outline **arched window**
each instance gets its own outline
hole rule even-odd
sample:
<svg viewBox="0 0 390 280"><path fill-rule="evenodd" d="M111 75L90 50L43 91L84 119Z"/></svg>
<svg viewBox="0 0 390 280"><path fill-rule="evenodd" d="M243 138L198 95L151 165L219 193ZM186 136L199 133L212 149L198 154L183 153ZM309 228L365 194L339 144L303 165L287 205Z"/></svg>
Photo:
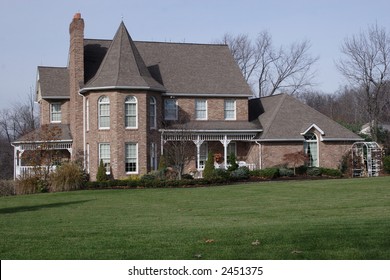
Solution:
<svg viewBox="0 0 390 280"><path fill-rule="evenodd" d="M110 127L110 101L108 97L106 96L101 96L98 101L98 123L99 129L109 129Z"/></svg>
<svg viewBox="0 0 390 280"><path fill-rule="evenodd" d="M137 101L136 97L132 96L128 96L125 100L125 127L128 128L137 128Z"/></svg>
<svg viewBox="0 0 390 280"><path fill-rule="evenodd" d="M149 121L150 129L155 129L157 128L156 115L156 101L155 97L150 97L149 102Z"/></svg>
<svg viewBox="0 0 390 280"><path fill-rule="evenodd" d="M304 135L305 142L304 140L304 151L307 156L308 156L309 160L309 161L308 165L311 167L317 167L319 166L318 153L318 145L317 136L313 133L308 133Z"/></svg>

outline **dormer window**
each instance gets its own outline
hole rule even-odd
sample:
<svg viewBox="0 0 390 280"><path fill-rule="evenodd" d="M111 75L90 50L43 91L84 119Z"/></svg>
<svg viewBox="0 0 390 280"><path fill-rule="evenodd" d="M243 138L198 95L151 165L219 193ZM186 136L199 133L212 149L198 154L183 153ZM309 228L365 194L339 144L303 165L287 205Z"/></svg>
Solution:
<svg viewBox="0 0 390 280"><path fill-rule="evenodd" d="M50 106L50 122L53 123L61 123L61 103L51 103Z"/></svg>

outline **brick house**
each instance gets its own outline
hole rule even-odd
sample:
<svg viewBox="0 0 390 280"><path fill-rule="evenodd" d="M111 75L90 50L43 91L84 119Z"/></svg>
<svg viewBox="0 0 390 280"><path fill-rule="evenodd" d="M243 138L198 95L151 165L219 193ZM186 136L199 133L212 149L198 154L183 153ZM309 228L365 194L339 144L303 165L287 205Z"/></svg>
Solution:
<svg viewBox="0 0 390 280"><path fill-rule="evenodd" d="M185 172L195 169L201 173L209 151L221 155L221 160L216 163L224 168L227 156L234 152L240 164L253 168L262 168L283 164L283 153L304 150L312 156L310 164L316 166L337 167L342 155L359 137L318 112L286 94L250 100L252 93L226 45L149 42L133 41L123 21L112 40L84 39L84 20L76 13L69 27L70 37L69 60L67 67L38 67L37 80L37 100L40 105L40 116L41 128L15 141L15 177L29 169L23 157L28 151L35 150L44 144L50 150L60 151L62 159L81 160L91 179L95 180L99 162L103 161L107 171L115 178L123 178L132 174L144 174L156 169L161 155L166 154L172 143L183 142L189 143L186 149L190 158L185 167ZM54 129L58 132L49 139L46 132Z"/></svg>

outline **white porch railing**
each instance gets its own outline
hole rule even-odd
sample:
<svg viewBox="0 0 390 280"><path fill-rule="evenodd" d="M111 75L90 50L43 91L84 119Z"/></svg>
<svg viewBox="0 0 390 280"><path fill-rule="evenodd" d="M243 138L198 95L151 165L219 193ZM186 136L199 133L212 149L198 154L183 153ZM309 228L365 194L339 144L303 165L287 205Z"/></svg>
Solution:
<svg viewBox="0 0 390 280"><path fill-rule="evenodd" d="M49 171L49 173L53 172L56 170L57 166L53 165L55 166L16 166L15 174L17 178L21 176L27 176L34 175L43 171Z"/></svg>

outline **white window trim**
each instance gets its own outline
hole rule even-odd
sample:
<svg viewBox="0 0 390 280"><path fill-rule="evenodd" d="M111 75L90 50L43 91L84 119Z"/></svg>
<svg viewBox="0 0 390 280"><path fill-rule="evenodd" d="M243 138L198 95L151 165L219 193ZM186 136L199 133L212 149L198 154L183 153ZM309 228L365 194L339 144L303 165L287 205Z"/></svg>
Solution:
<svg viewBox="0 0 390 280"><path fill-rule="evenodd" d="M125 128L128 129L138 129L138 99L134 96L127 96L125 100ZM127 126L126 123L126 116L127 118L126 111L126 105L129 104L135 104L135 126ZM135 102L127 102L126 99L130 97L133 97L135 100Z"/></svg>
<svg viewBox="0 0 390 280"><path fill-rule="evenodd" d="M207 99L195 99L195 119L198 120L208 120L208 104ZM205 104L205 117L203 118L199 118L197 115L198 110L197 106L200 101L204 102Z"/></svg>
<svg viewBox="0 0 390 280"><path fill-rule="evenodd" d="M109 149L109 155L108 168L109 166L108 171L106 167L106 174L110 174L111 166L111 148L110 143L99 143L99 151L98 166L100 165L100 161L103 159L103 163L105 163L104 160L105 158L102 158L101 155L101 149L102 145L108 145Z"/></svg>
<svg viewBox="0 0 390 280"><path fill-rule="evenodd" d="M232 99L226 99L224 102L224 119L227 120L236 120L236 116L237 112L235 111L237 111L236 108L236 100ZM227 109L226 106L227 105L227 101L232 101L234 106L234 116L231 118L226 117L226 113Z"/></svg>
<svg viewBox="0 0 390 280"><path fill-rule="evenodd" d="M178 101L175 99L165 99L164 102L164 119L167 120L178 120ZM174 101L175 103L175 117L167 117L166 110L166 102L168 102L169 101Z"/></svg>
<svg viewBox="0 0 390 280"><path fill-rule="evenodd" d="M150 129L157 129L157 101L155 97L153 96L151 96L149 100L149 123ZM153 125L151 125L151 121L150 120L153 116ZM153 115L151 114L152 112L151 107L153 104Z"/></svg>
<svg viewBox="0 0 390 280"><path fill-rule="evenodd" d="M125 170L126 174L138 174L139 172L139 164L138 147L138 143L134 142L126 142L125 145ZM127 157L126 152L126 145L128 145L129 144L135 144L136 146L136 171L126 171L126 161Z"/></svg>
<svg viewBox="0 0 390 280"><path fill-rule="evenodd" d="M60 102L52 102L54 103L50 103L50 123L61 123L62 119L62 107ZM60 120L59 121L55 120L53 120L53 113L55 113L59 115L60 116ZM53 112L53 107L54 105L58 105L60 106L60 110L57 112Z"/></svg>
<svg viewBox="0 0 390 280"><path fill-rule="evenodd" d="M111 111L110 104L110 100L108 96L100 96L98 100L98 129L103 130L109 130L110 128L110 124L111 118L110 120ZM109 126L101 126L101 105L105 105L108 104L109 106L109 116L108 114L109 122ZM105 98L103 97L107 97L108 98L108 102L102 102L101 99ZM102 117L106 117L108 116L104 116Z"/></svg>

